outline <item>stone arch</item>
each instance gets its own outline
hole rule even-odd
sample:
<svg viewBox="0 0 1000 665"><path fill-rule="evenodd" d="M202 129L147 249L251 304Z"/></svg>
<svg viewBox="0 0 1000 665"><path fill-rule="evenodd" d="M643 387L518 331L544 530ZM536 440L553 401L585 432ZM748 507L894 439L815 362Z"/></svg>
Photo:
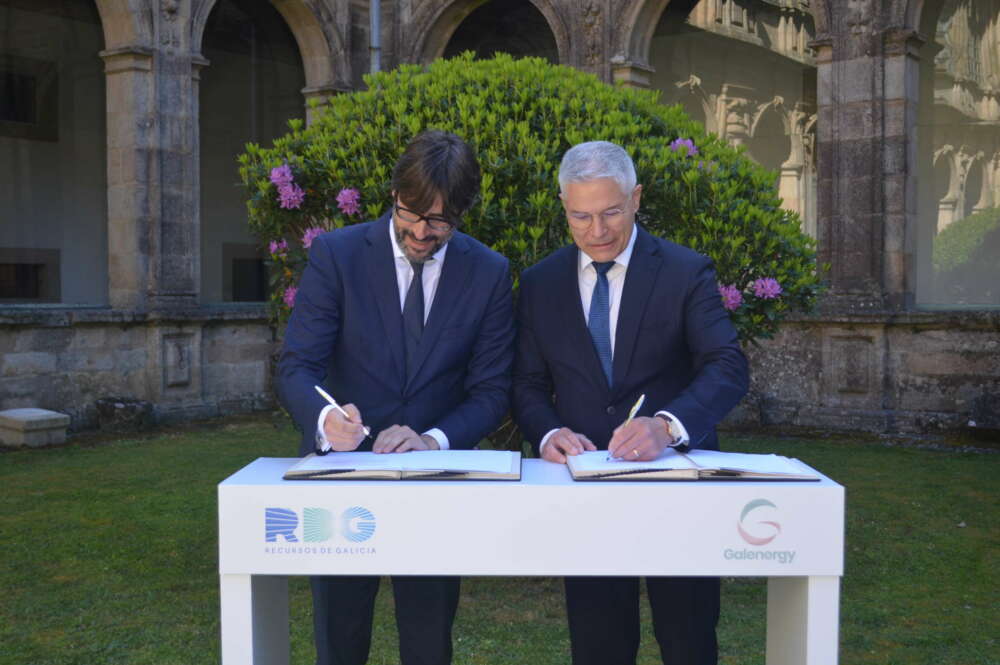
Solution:
<svg viewBox="0 0 1000 665"><path fill-rule="evenodd" d="M303 0L271 0L271 3L284 19L296 41L303 64L307 90L318 89L348 89L351 78L348 70L347 51L343 37L335 26L334 18L323 3L314 3ZM192 9L191 34L192 51L200 53L204 30L210 14L217 0L203 0Z"/></svg>
<svg viewBox="0 0 1000 665"><path fill-rule="evenodd" d="M110 51L120 49L142 47L148 48L152 46L152 9L149 0L95 0L102 24L105 42L105 50Z"/></svg>
<svg viewBox="0 0 1000 665"><path fill-rule="evenodd" d="M441 56L456 29L470 13L490 0L456 0L438 7L428 6L415 14L412 23L414 27L413 33L418 37L403 51L407 54L406 61L413 63L428 63ZM570 63L570 53L569 30L562 14L553 0L528 0L543 15L555 39L560 63Z"/></svg>
<svg viewBox="0 0 1000 665"><path fill-rule="evenodd" d="M791 128L790 119L784 104L784 99L780 96L775 96L772 100L759 106L751 120L749 135L755 138L759 126L765 115L770 114L776 114L779 118L783 127L785 134L791 134Z"/></svg>
<svg viewBox="0 0 1000 665"><path fill-rule="evenodd" d="M719 132L715 116L713 100L701 85L701 79L692 73L687 80L675 83L675 87L683 93L679 102L691 118L700 122L708 132ZM697 116L692 113L693 109L700 111Z"/></svg>
<svg viewBox="0 0 1000 665"><path fill-rule="evenodd" d="M638 0L623 12L620 27L614 37L613 50L615 57L625 62L648 66L652 39L662 15L670 3L683 3L691 8L698 4L698 0ZM827 36L831 24L828 0L811 0L810 5L817 37Z"/></svg>
<svg viewBox="0 0 1000 665"><path fill-rule="evenodd" d="M614 51L618 57L623 59L627 62L648 66L650 53L650 45L657 26L664 11L671 0L639 0L626 9L620 24L621 26L615 37Z"/></svg>

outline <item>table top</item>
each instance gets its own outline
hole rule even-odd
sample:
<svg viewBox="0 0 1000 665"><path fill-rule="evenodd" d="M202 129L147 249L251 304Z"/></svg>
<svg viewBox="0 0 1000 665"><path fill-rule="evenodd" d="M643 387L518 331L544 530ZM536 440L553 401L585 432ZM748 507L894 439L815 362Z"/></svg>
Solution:
<svg viewBox="0 0 1000 665"><path fill-rule="evenodd" d="M843 568L844 488L827 477L807 482L774 481L574 482L563 465L535 459L523 460L521 481L387 480L285 481L280 477L296 458L259 458L219 484L220 574L234 574L681 575L760 576L842 575Z"/></svg>

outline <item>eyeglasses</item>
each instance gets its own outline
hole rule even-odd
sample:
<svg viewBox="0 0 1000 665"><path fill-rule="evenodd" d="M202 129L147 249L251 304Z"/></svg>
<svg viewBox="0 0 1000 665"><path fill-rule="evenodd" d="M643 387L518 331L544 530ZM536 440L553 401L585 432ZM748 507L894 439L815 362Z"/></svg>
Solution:
<svg viewBox="0 0 1000 665"><path fill-rule="evenodd" d="M424 220L432 230L444 232L450 230L456 226L456 223L443 217L431 215L432 216L423 215L403 207L398 202L394 202L394 209L395 213L403 222L416 224Z"/></svg>
<svg viewBox="0 0 1000 665"><path fill-rule="evenodd" d="M586 212L567 212L567 217L569 225L575 229L580 230L586 230L592 225L595 215L587 213ZM605 225L615 225L623 220L627 214L624 206L618 206L609 209L597 214Z"/></svg>

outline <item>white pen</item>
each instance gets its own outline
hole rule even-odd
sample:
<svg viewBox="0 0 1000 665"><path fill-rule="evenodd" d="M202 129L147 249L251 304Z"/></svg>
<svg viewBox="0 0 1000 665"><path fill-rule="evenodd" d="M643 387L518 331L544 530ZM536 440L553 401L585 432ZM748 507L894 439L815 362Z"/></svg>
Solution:
<svg viewBox="0 0 1000 665"><path fill-rule="evenodd" d="M629 414L624 422L621 426L623 427L629 423L634 417L636 415L643 404L645 399L645 394L641 394L630 410ZM605 461L610 461L618 458L614 458L608 453Z"/></svg>
<svg viewBox="0 0 1000 665"><path fill-rule="evenodd" d="M319 394L323 397L337 410L347 418L349 422L353 422L350 415L337 403L335 399L326 392L319 385L313 386ZM370 437L370 431L368 427L362 425L362 428L366 436Z"/></svg>

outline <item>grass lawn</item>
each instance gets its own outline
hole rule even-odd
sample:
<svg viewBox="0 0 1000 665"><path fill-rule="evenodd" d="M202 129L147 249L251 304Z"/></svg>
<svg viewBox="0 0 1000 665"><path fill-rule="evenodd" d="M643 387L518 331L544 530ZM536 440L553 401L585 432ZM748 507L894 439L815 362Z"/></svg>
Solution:
<svg viewBox="0 0 1000 665"><path fill-rule="evenodd" d="M96 444L84 440L60 449L0 453L0 665L55 664L190 664L219 662L216 512L216 483L259 456L293 456L297 437L284 420L236 419ZM841 608L841 662L847 665L1000 665L1000 589L1000 530L996 479L1000 472L999 454L946 452L823 439L770 438L724 435L724 449L792 455L822 470L847 488L847 549ZM456 664L569 663L561 581L552 578L466 578L456 628ZM719 630L721 662L731 665L764 663L765 579L741 578L723 580L723 612ZM310 593L304 578L291 579L292 663L312 663ZM391 596L387 580L379 595L371 663L397 663ZM644 634L639 663L659 663L644 602Z"/></svg>

